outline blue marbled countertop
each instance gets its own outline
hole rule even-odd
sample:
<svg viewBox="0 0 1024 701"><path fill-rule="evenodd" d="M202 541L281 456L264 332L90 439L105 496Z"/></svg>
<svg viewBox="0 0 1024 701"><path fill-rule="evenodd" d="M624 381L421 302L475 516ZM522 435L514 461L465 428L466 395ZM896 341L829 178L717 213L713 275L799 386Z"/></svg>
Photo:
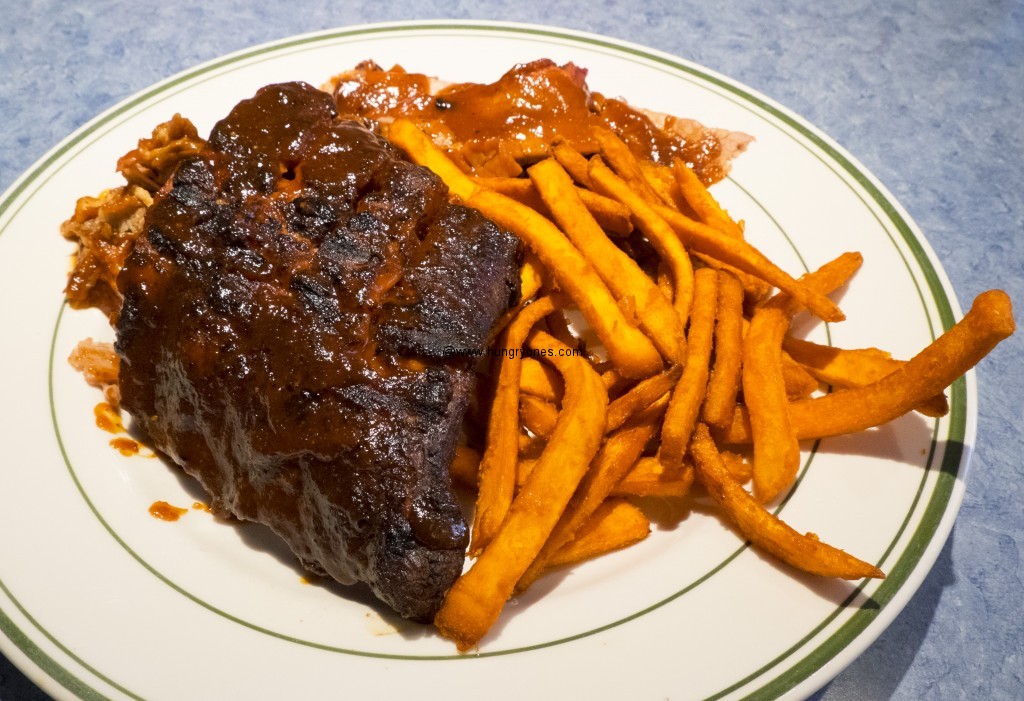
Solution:
<svg viewBox="0 0 1024 701"><path fill-rule="evenodd" d="M0 33L0 191L69 132L128 95L199 62L261 42L310 31L369 22L431 18L500 20L549 24L637 42L700 63L763 92L814 123L848 149L894 193L923 230L945 268L962 305L990 286L1004 287L1019 305L1024 304L1024 7L1020 0L956 3L943 0L847 0L839 4L799 0L727 0L713 4L650 0L640 6L604 1L587 4L522 0L513 11L492 0L469 3L456 0L288 4L234 0L212 3L183 0L168 4L47 0L3 0ZM916 596L874 645L813 698L823 701L866 699L1024 699L1024 567L1024 472L1021 400L1024 390L1020 369L1024 364L1024 336L1017 334L982 363L977 372L980 395L979 436L963 506L952 535ZM0 657L0 700L11 701L45 698L8 660Z"/></svg>

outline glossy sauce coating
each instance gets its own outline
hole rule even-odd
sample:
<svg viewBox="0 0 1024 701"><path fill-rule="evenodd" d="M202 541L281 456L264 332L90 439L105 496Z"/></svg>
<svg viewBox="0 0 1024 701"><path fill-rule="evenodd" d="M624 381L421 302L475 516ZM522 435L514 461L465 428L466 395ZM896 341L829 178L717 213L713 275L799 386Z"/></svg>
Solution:
<svg viewBox="0 0 1024 701"><path fill-rule="evenodd" d="M553 139L564 139L583 154L595 153L597 145L590 132L595 125L616 131L638 157L669 165L676 156L692 166L706 184L719 180L724 174L717 162L722 147L710 132L703 132L691 141L659 129L648 117L619 99L609 99L588 89L585 81L586 71L569 64L560 67L546 59L516 66L494 82L486 84L469 83L450 85L432 94L430 79L421 74L407 73L398 66L387 71L368 63L337 78L335 99L339 112L387 122L398 115L414 120L440 143L450 144L470 169L515 175L515 162L524 163L545 156Z"/></svg>
<svg viewBox="0 0 1024 701"><path fill-rule="evenodd" d="M345 583L364 581L404 616L429 619L450 582L462 570L466 528L447 471L473 380L465 361L446 358L444 348L482 348L495 318L506 310L517 292L516 240L472 210L449 203L443 182L409 161L360 123L337 118L331 96L299 82L266 86L216 124L204 149L180 165L170 188L158 195L146 215L145 230L117 281L125 300L117 323L122 405L159 450L179 463L208 489L214 514L265 523L286 540L306 568Z"/></svg>
<svg viewBox="0 0 1024 701"><path fill-rule="evenodd" d="M94 416L97 427L109 433L122 433L125 429L118 411L108 402L101 402L94 406Z"/></svg>
<svg viewBox="0 0 1024 701"><path fill-rule="evenodd" d="M171 522L175 522L179 520L181 516L187 513L187 509L174 506L165 501L157 501L150 505L148 510L151 516L160 520Z"/></svg>
<svg viewBox="0 0 1024 701"><path fill-rule="evenodd" d="M141 445L135 440L128 438L115 438L110 441L110 445L122 455L128 457L139 455L141 450Z"/></svg>

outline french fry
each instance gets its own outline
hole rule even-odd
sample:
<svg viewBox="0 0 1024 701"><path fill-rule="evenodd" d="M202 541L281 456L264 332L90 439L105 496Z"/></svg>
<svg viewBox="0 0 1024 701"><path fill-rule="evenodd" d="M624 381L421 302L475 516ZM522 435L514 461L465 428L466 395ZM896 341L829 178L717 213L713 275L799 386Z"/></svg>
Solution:
<svg viewBox="0 0 1024 701"><path fill-rule="evenodd" d="M794 482L800 464L800 449L789 415L789 402L782 370L781 345L792 318L802 307L801 303L785 293L780 293L757 309L750 323L744 341L742 386L753 432L753 472L754 494L763 504L771 501ZM807 289L823 294L845 284L860 266L862 259L858 254L845 254L800 279Z"/></svg>
<svg viewBox="0 0 1024 701"><path fill-rule="evenodd" d="M508 515L497 534L472 565L454 584L447 594L434 622L441 634L453 640L460 651L468 650L477 644L495 622L515 586L543 546L601 444L607 412L607 394L599 376L585 359L575 356L557 354L568 350L547 334L536 332L530 338L530 348L551 351L550 359L563 375L565 386L563 408L555 432L513 503Z"/></svg>
<svg viewBox="0 0 1024 701"><path fill-rule="evenodd" d="M612 496L682 498L688 494L693 480L693 467L688 458L678 467L667 467L656 457L643 457L629 470L612 491Z"/></svg>
<svg viewBox="0 0 1024 701"><path fill-rule="evenodd" d="M575 193L571 180L563 168L554 159L546 159L528 168L528 174L541 197L561 229L593 266L618 301L632 300L639 325L651 340L665 359L671 362L679 362L682 358L683 327L671 304L651 280L632 259L610 241Z"/></svg>
<svg viewBox="0 0 1024 701"><path fill-rule="evenodd" d="M652 188L629 147L620 137L611 130L601 127L594 127L591 132L598 144L600 152L606 162L631 188L638 195L651 204L664 204L656 191ZM590 180L593 184L593 175Z"/></svg>
<svg viewBox="0 0 1024 701"><path fill-rule="evenodd" d="M588 159L577 151L565 141L557 141L552 144L551 151L552 156L556 159L577 183L592 191L594 189L588 174Z"/></svg>
<svg viewBox="0 0 1024 701"><path fill-rule="evenodd" d="M708 492L742 534L756 546L795 568L816 575L854 580L868 577L884 579L885 575L879 568L825 543L813 536L800 534L769 512L731 477L706 426L700 424L694 432L691 448L696 474Z"/></svg>
<svg viewBox="0 0 1024 701"><path fill-rule="evenodd" d="M580 528L584 526L633 464L638 460L646 445L656 433L659 420L664 412L667 402L663 400L654 404L619 430L611 434L604 443L540 552L516 585L516 592L523 592L543 572L549 560L555 553L574 539Z"/></svg>
<svg viewBox="0 0 1024 701"><path fill-rule="evenodd" d="M905 362L894 359L890 353L876 348L844 349L787 336L783 339L782 347L794 360L804 366L824 383L843 382L855 382L861 385L867 384L893 372L903 366Z"/></svg>
<svg viewBox="0 0 1024 701"><path fill-rule="evenodd" d="M694 221L665 206L654 206L655 210L671 227L684 243L696 253L705 254L722 263L728 264L743 272L754 276L790 294L820 319L831 322L841 321L845 318L838 306L826 296L814 293L773 263L757 249L745 241L732 238L699 222Z"/></svg>
<svg viewBox="0 0 1024 701"><path fill-rule="evenodd" d="M520 461L534 457L539 456L546 441L530 435L525 431L520 431L517 439L518 451Z"/></svg>
<svg viewBox="0 0 1024 701"><path fill-rule="evenodd" d="M521 178L513 177L499 177L473 176L473 182L480 186L500 193L523 204L543 213L544 209L539 197L529 181Z"/></svg>
<svg viewBox="0 0 1024 701"><path fill-rule="evenodd" d="M906 361L894 359L888 352L875 348L847 349L825 346L808 341L787 336L783 340L782 349L819 381L837 388L852 388L865 386L903 367ZM936 394L914 409L920 413L933 418L947 415L949 408L945 394Z"/></svg>
<svg viewBox="0 0 1024 701"><path fill-rule="evenodd" d="M461 445L456 447L455 454L450 470L454 483L471 490L476 490L478 480L481 454L476 450L470 447ZM530 473L536 464L538 458L531 458L525 457L521 454L516 470L515 484L517 489L522 487ZM534 447L531 443L530 449L525 452L531 453ZM735 474L732 463L730 463L730 470Z"/></svg>
<svg viewBox="0 0 1024 701"><path fill-rule="evenodd" d="M818 380L800 364L791 358L786 352L782 351L780 356L782 376L787 398L793 400L807 398L820 387Z"/></svg>
<svg viewBox="0 0 1024 701"><path fill-rule="evenodd" d="M521 458L517 467L516 482L517 489L521 489L526 482L530 474L536 465L539 458ZM541 451L546 442L540 441L538 443L541 447Z"/></svg>
<svg viewBox="0 0 1024 701"><path fill-rule="evenodd" d="M796 361L783 350L780 355L781 371L787 397L790 401L808 397L815 391L820 388L820 382L804 366ZM743 319L743 330L744 338L749 327L749 320Z"/></svg>
<svg viewBox="0 0 1024 701"><path fill-rule="evenodd" d="M670 270L673 278L674 296L673 305L684 326L688 319L693 298L693 269L691 260L680 239L648 201L633 191L629 184L613 172L599 156L590 159L588 170L591 181L598 191L621 202L630 209L637 225L657 251Z"/></svg>
<svg viewBox="0 0 1024 701"><path fill-rule="evenodd" d="M1000 290L990 290L979 295L963 318L896 371L864 387L839 390L823 396L794 402L789 405L789 412L795 434L800 439L813 439L857 432L886 423L912 410L926 400L942 391L974 366L1000 342L1015 331L1012 304L1006 293ZM716 439L723 444L742 444L751 442L751 427L746 411L738 407L729 429L716 433Z"/></svg>
<svg viewBox="0 0 1024 701"><path fill-rule="evenodd" d="M559 411L555 405L547 401L531 395L521 395L519 399L519 416L524 427L534 435L547 439L553 434L558 419Z"/></svg>
<svg viewBox="0 0 1024 701"><path fill-rule="evenodd" d="M520 267L520 298L518 304L504 313L495 323L491 333L492 342L502 333L508 324L519 312L525 305L532 301L545 285L543 266L532 252L527 251Z"/></svg>
<svg viewBox="0 0 1024 701"><path fill-rule="evenodd" d="M624 499L611 498L603 502L577 532L576 537L554 552L546 563L546 570L595 558L600 555L627 547L643 540L650 532L650 522L643 511Z"/></svg>
<svg viewBox="0 0 1024 701"><path fill-rule="evenodd" d="M533 358L523 358L521 363L520 380L520 389L522 393L534 396L555 404L560 403L563 391L561 376L550 366Z"/></svg>
<svg viewBox="0 0 1024 701"><path fill-rule="evenodd" d="M476 509L472 531L470 553L478 553L492 539L507 515L514 495L516 468L519 452L519 388L522 358L521 351L527 337L534 325L557 308L555 298L547 295L524 307L508 326L504 334L503 353L488 422L484 453L481 460Z"/></svg>
<svg viewBox="0 0 1024 701"><path fill-rule="evenodd" d="M624 206L614 200L603 196L593 191L580 188L576 188L576 192L587 209L602 228L609 234L621 237L629 235L634 230L629 212Z"/></svg>
<svg viewBox="0 0 1024 701"><path fill-rule="evenodd" d="M802 276L798 282L806 289L816 296L822 296L832 293L847 284L863 264L863 256L858 252L845 252L824 264L818 269ZM786 313L791 317L808 307L803 299L792 295L788 295L791 299L787 302Z"/></svg>
<svg viewBox="0 0 1024 701"><path fill-rule="evenodd" d="M702 223L736 239L744 239L743 227L732 218L719 204L704 185L696 174L682 160L675 158L672 165L672 170L683 197L692 210L696 213Z"/></svg>
<svg viewBox="0 0 1024 701"><path fill-rule="evenodd" d="M742 368L742 382L744 402L748 410L754 435L753 466L754 495L763 503L769 502L792 483L799 469L800 459L800 448L791 423L788 410L789 405L781 364L781 339L789 325L790 316L786 314L785 307L789 297L780 294L755 311L744 340L744 354Z"/></svg>
<svg viewBox="0 0 1024 701"><path fill-rule="evenodd" d="M671 168L666 166L660 165L647 160L641 160L639 164L640 169L651 188L656 192L661 202L692 218L696 216L684 198L676 181Z"/></svg>
<svg viewBox="0 0 1024 701"><path fill-rule="evenodd" d="M662 166L646 160L639 162L639 166L651 188L657 193L662 203L675 210L687 218L708 224L695 213L683 194L671 167ZM754 301L760 300L768 296L772 286L767 282L735 268L698 251L690 250L691 256L698 258L707 265L722 271L731 273L739 279ZM727 234L740 239L744 238L742 227L722 212L723 216L728 220L729 230ZM707 194L706 189L698 178L697 185ZM713 206L718 207L717 203L712 198Z"/></svg>
<svg viewBox="0 0 1024 701"><path fill-rule="evenodd" d="M712 351L715 320L718 304L718 272L710 268L701 268L695 272L695 289L693 306L687 342L687 357L682 376L673 393L666 414L659 454L659 459L669 468L680 466L705 397Z"/></svg>
<svg viewBox="0 0 1024 701"><path fill-rule="evenodd" d="M666 299L673 299L675 297L671 271L664 260L659 260L656 275L656 281L659 288Z"/></svg>
<svg viewBox="0 0 1024 701"><path fill-rule="evenodd" d="M544 284L543 266L537 258L537 256L528 250L524 256L522 265L520 267L520 296L522 301L526 302L532 299L540 291Z"/></svg>
<svg viewBox="0 0 1024 701"><path fill-rule="evenodd" d="M741 484L748 482L752 477L753 471L752 464L743 458L743 456L737 453L729 451L720 451L720 455L725 466L732 478Z"/></svg>
<svg viewBox="0 0 1024 701"><path fill-rule="evenodd" d="M736 277L741 283L747 302L750 306L755 306L769 297L774 290L772 285L760 278L740 270L734 266L724 263L699 251L691 250L692 257L700 261L707 266Z"/></svg>
<svg viewBox="0 0 1024 701"><path fill-rule="evenodd" d="M677 384L682 373L682 366L673 366L659 374L641 381L619 397L612 401L609 406L606 431L610 433L620 427L635 415L643 411L668 394Z"/></svg>
<svg viewBox="0 0 1024 701"><path fill-rule="evenodd" d="M474 194L466 202L500 226L516 233L531 247L555 278L561 290L570 296L605 347L609 357L625 377L646 377L660 370L663 364L659 353L648 337L626 318L609 290L591 265L552 223L531 210L496 193L482 191Z"/></svg>
<svg viewBox="0 0 1024 701"><path fill-rule="evenodd" d="M396 118L389 129L389 139L415 163L428 167L443 180L451 192L469 206L475 208L499 226L513 232L532 250L555 279L560 289L570 296L605 347L610 358L626 377L646 377L659 371L663 365L660 355L649 339L625 318L607 287L590 264L555 225L540 214L508 197L482 187L465 174L410 121Z"/></svg>
<svg viewBox="0 0 1024 701"><path fill-rule="evenodd" d="M575 192L594 219L605 232L617 236L627 236L633 229L629 211L625 206L614 200L587 189L573 186ZM478 184L505 195L546 215L551 214L530 179L511 178L475 177L474 179Z"/></svg>
<svg viewBox="0 0 1024 701"><path fill-rule="evenodd" d="M732 419L739 387L742 356L743 330L743 287L736 277L728 273L719 273L718 306L714 341L715 355L710 374L702 412L703 421L719 428L725 427Z"/></svg>
<svg viewBox="0 0 1024 701"><path fill-rule="evenodd" d="M480 188L471 177L465 174L445 153L435 146L431 139L411 121L401 118L393 121L388 130L388 141L405 151L412 161L429 169L441 178L451 193L464 201Z"/></svg>
<svg viewBox="0 0 1024 701"><path fill-rule="evenodd" d="M614 368L601 371L601 377L607 391L612 394L617 392L630 381L623 377L619 371Z"/></svg>

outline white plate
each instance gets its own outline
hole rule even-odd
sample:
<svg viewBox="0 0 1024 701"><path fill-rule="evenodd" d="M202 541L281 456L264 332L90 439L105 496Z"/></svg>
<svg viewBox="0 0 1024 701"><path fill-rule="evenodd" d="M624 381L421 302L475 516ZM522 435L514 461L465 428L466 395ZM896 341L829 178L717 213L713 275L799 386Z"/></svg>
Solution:
<svg viewBox="0 0 1024 701"><path fill-rule="evenodd" d="M106 112L72 135L17 181L0 202L0 296L3 302L0 365L8 373L0 413L0 631L0 648L56 698L383 698L436 691L448 697L682 699L803 697L820 687L874 640L915 591L944 543L959 505L974 432L976 395L971 376L953 385L950 416L936 422L912 415L865 435L808 443L799 486L780 507L785 520L884 568L889 579L857 584L797 575L748 548L709 511L695 510L678 522L667 513L647 542L538 583L534 593L513 602L476 654L461 656L428 629L397 622L363 595L328 586L304 585L290 555L258 527L226 525L193 510L176 523L157 521L146 510L157 499L186 507L203 496L193 483L159 460L118 455L91 417L99 397L64 361L79 338L112 336L101 315L66 309L62 294L70 248L57 232L78 197L118 183L113 162L157 123L180 111L205 133L234 103L268 82L301 79L316 84L366 58L460 81L492 80L514 63L547 57L588 67L591 87L647 107L756 135L757 141L715 191L733 213L745 219L750 238L793 274L815 267L845 250L863 251L866 265L840 300L849 320L810 334L846 347L879 346L907 358L960 316L958 304L932 251L898 204L855 160L810 125L748 88L678 58L608 39L549 28L486 24L420 23L349 28L294 38L228 56L167 80Z"/></svg>

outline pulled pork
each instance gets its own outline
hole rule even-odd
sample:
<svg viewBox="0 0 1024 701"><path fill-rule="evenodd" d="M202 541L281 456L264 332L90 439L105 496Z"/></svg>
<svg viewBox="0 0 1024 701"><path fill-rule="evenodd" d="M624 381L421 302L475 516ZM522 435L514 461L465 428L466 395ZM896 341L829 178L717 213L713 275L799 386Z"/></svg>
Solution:
<svg viewBox="0 0 1024 701"><path fill-rule="evenodd" d="M146 209L153 203L153 194L163 188L181 161L199 151L205 144L190 121L176 114L172 119L157 126L149 138L139 140L137 148L119 159L117 168L126 181L125 185L103 191L97 196L82 197L77 201L74 214L60 226L64 238L77 242L78 247L65 291L68 301L73 309L96 307L113 320L121 306L121 299L116 286L116 278L143 227Z"/></svg>

